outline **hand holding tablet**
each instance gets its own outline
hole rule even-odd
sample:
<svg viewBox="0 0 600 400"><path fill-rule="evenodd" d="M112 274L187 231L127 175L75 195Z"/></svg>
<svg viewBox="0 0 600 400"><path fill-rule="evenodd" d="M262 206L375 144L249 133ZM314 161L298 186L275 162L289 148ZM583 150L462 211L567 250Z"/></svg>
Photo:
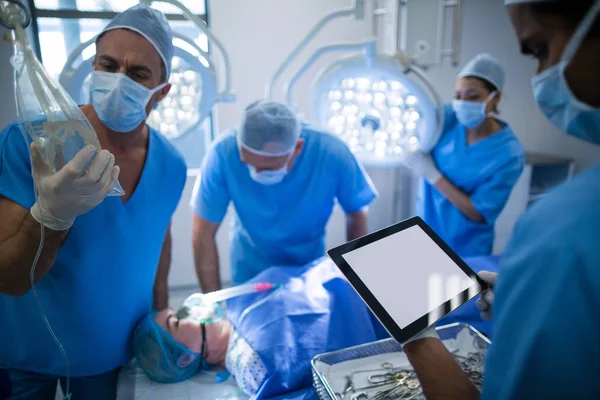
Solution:
<svg viewBox="0 0 600 400"><path fill-rule="evenodd" d="M404 343L420 332L483 291L487 286L466 263L443 242L421 218L414 217L332 249L327 252L365 302L392 336L400 343Z"/></svg>

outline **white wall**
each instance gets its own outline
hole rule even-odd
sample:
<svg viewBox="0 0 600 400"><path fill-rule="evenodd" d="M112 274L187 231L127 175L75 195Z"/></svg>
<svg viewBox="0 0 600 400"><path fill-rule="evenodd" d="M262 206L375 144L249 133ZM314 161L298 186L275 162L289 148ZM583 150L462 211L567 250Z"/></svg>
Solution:
<svg viewBox="0 0 600 400"><path fill-rule="evenodd" d="M289 51L323 15L334 8L348 6L350 0L210 0L210 21L213 31L226 47L231 58L234 87L237 93L237 102L218 106L218 126L222 129L237 124L243 109L248 103L263 96L266 82ZM542 117L533 101L530 79L535 69L535 63L519 54L519 48L501 0L464 0L461 64L480 52L487 51L502 61L506 68L507 80L504 100L501 106L501 116L509 122L527 150L569 157L575 160L578 168L582 169L600 160L600 149L562 135ZM412 208L410 204L401 203L394 210L394 200L403 194L393 193L397 188L410 187L409 180L402 171L397 172L386 170L369 170L370 174L381 196L371 207L369 226L370 231L381 228L407 216ZM190 226L191 214L187 205L194 179L189 179L182 203L175 216L175 251L171 285L196 284L190 245ZM328 26L301 55L303 61L318 47L333 42L364 40L368 33L367 22L343 19ZM431 69L428 74L445 101L452 99L455 77L459 70L446 61L444 66ZM298 103L303 110L310 114L308 84L318 69L336 57L331 55L312 68L308 78L304 78L297 87ZM344 217L338 208L328 226L327 235L328 246L342 242L344 238ZM227 234L227 224L219 232L218 240L224 281L229 281ZM395 177L400 184L393 185Z"/></svg>

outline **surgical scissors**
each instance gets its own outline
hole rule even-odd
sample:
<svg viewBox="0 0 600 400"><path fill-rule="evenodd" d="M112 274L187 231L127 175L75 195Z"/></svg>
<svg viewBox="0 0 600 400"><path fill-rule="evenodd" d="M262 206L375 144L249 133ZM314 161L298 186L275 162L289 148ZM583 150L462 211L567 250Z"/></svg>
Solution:
<svg viewBox="0 0 600 400"><path fill-rule="evenodd" d="M408 380L409 374L405 372L394 375L393 382L385 381L391 383L396 383L393 387L387 389L379 392L373 397L370 399L375 400L381 400L388 399L397 398L398 394L403 396L400 398L405 398L404 394L415 394L409 398L414 398L419 392L413 393L414 390L418 389L420 385L417 380ZM379 381L376 378L375 381Z"/></svg>
<svg viewBox="0 0 600 400"><path fill-rule="evenodd" d="M394 381L403 384L408 378L408 373L403 371L396 373L389 373L372 375L367 378L368 382L372 384L381 384L385 382L389 382L393 380Z"/></svg>

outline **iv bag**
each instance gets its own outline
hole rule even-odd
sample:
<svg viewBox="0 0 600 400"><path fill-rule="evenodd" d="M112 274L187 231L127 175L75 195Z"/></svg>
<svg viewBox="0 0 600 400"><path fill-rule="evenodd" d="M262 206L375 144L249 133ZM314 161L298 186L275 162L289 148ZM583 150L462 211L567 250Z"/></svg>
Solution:
<svg viewBox="0 0 600 400"><path fill-rule="evenodd" d="M92 145L96 148L97 152L101 151L101 146L93 128L81 110L65 90L50 76L34 54L28 43L23 28L19 26L15 29L14 42L14 54L11 59L11 63L15 71L14 80L18 118L22 132L27 133L34 142L40 146L44 160L53 172L57 172L73 158L81 150L88 145ZM123 196L124 192L118 180L108 196Z"/></svg>

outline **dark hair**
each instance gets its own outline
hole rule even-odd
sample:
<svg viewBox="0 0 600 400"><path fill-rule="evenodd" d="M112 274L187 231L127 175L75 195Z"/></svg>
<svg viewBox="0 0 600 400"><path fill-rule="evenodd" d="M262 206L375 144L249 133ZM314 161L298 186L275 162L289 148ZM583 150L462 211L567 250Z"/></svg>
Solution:
<svg viewBox="0 0 600 400"><path fill-rule="evenodd" d="M479 77L471 76L469 77L472 78L476 79L482 83L485 89L489 91L490 94L496 91L498 91L498 88L493 84L487 80ZM493 112L498 114L499 112L497 104L495 106L494 104Z"/></svg>
<svg viewBox="0 0 600 400"><path fill-rule="evenodd" d="M161 70L160 83L163 83L167 81L166 72L166 67L164 64L162 57L160 57L161 65ZM106 31L102 33L96 38L95 44L97 50L100 41L108 31Z"/></svg>
<svg viewBox="0 0 600 400"><path fill-rule="evenodd" d="M575 30L579 24L584 18L595 2L595 0L559 0L561 1L532 3L528 5L532 11L536 13L552 15L564 20L567 24L569 28ZM587 37L600 38L600 17L597 17L589 32Z"/></svg>

